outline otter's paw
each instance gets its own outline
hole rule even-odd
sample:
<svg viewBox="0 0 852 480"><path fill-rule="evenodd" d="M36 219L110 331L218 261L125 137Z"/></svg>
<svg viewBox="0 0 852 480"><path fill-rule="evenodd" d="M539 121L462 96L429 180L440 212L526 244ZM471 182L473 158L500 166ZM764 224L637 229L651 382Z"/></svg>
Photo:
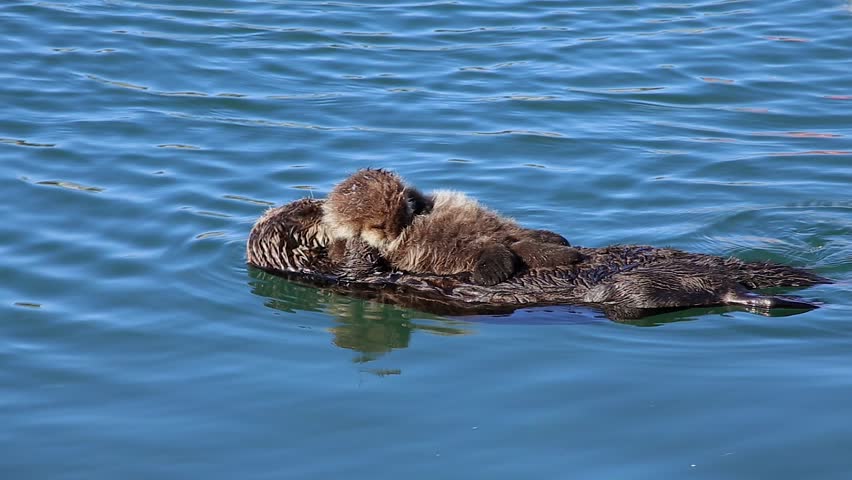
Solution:
<svg viewBox="0 0 852 480"><path fill-rule="evenodd" d="M576 264L583 260L583 256L578 249L572 247L534 242L529 240L524 240L512 244L511 249L523 262L529 268L551 268Z"/></svg>
<svg viewBox="0 0 852 480"><path fill-rule="evenodd" d="M526 238L533 241L541 243L557 245L570 246L569 241L557 233L546 230L525 230Z"/></svg>
<svg viewBox="0 0 852 480"><path fill-rule="evenodd" d="M584 257L578 249L570 247L553 248L550 257L549 266L559 266L572 265L581 262Z"/></svg>
<svg viewBox="0 0 852 480"><path fill-rule="evenodd" d="M329 247L329 256L335 268L335 273L345 278L353 279L357 279L370 274L376 271L386 269L387 265L385 260L376 249L359 239L351 239L347 240L337 240Z"/></svg>
<svg viewBox="0 0 852 480"><path fill-rule="evenodd" d="M508 249L502 245L492 245L485 248L478 258L472 272L472 281L477 284L485 286L489 286L497 284L510 278L516 272L516 266L515 255Z"/></svg>

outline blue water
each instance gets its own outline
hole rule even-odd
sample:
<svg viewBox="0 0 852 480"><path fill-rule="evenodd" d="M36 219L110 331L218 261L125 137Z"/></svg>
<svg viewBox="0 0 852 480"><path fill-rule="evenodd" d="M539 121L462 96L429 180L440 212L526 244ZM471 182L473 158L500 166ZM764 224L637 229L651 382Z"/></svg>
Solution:
<svg viewBox="0 0 852 480"><path fill-rule="evenodd" d="M378 1L348 2L200 0L161 1L95 0L40 2L7 0L0 5L0 192L0 446L0 479L102 479L133 478L279 479L594 478L617 479L699 478L847 479L852 468L852 112L852 8L846 0L665 2L657 1ZM351 171L366 166L393 168L421 189L456 188L529 226L558 231L579 246L640 243L810 267L838 283L795 292L825 307L796 316L765 317L728 309L691 310L619 325L593 310L565 307L523 310L507 317L446 318L339 296L265 275L244 266L244 242L254 219L271 205L324 194Z"/></svg>

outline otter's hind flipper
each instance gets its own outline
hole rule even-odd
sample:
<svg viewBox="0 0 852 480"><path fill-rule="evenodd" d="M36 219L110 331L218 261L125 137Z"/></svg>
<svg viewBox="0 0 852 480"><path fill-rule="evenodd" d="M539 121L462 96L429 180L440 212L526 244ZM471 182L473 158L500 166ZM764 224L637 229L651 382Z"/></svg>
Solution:
<svg viewBox="0 0 852 480"><path fill-rule="evenodd" d="M752 292L742 291L736 291L727 295L724 299L726 304L747 306L750 309L763 310L767 310L779 308L805 310L819 309L819 305L796 298L781 296L760 295Z"/></svg>

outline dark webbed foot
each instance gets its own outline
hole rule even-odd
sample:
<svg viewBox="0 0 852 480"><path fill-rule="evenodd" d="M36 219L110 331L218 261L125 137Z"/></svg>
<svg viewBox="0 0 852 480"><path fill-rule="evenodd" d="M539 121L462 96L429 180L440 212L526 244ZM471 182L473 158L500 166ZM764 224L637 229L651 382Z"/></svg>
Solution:
<svg viewBox="0 0 852 480"><path fill-rule="evenodd" d="M524 233L525 233L524 237L529 240L541 243L557 245L570 246L569 241L557 233L546 230L527 229Z"/></svg>
<svg viewBox="0 0 852 480"><path fill-rule="evenodd" d="M542 243L530 240L522 240L511 245L510 248L523 262L529 268L551 268L576 264L583 260L582 254L575 248L562 245L557 245L550 243Z"/></svg>
<svg viewBox="0 0 852 480"><path fill-rule="evenodd" d="M500 244L493 244L485 247L477 260L472 272L472 281L477 284L485 286L489 286L497 284L510 278L516 271L516 258L512 251Z"/></svg>

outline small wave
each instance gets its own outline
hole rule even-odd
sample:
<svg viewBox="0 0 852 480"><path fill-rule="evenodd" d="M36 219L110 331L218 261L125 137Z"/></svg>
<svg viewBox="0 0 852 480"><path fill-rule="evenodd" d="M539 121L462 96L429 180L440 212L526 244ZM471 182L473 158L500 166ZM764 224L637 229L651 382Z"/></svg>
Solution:
<svg viewBox="0 0 852 480"><path fill-rule="evenodd" d="M32 147L41 148L51 148L56 146L56 144L50 143L37 143L31 142L21 139L0 138L0 143L15 145L20 146Z"/></svg>
<svg viewBox="0 0 852 480"><path fill-rule="evenodd" d="M159 148L165 148L180 149L195 150L199 150L202 148L197 146L184 144L161 144L156 146Z"/></svg>
<svg viewBox="0 0 852 480"><path fill-rule="evenodd" d="M79 184L74 182L66 181L61 181L50 180L46 181L39 181L34 183L38 185L54 186L74 190L97 193L105 191L105 189L100 187L90 186Z"/></svg>
<svg viewBox="0 0 852 480"><path fill-rule="evenodd" d="M504 131L488 132L474 132L475 135L528 135L533 136L554 137L558 138L565 137L561 133L543 131L521 130L502 130Z"/></svg>
<svg viewBox="0 0 852 480"><path fill-rule="evenodd" d="M195 236L195 239L200 240L210 238L221 237L225 236L228 232L218 231L213 231L211 232L207 232L199 234Z"/></svg>
<svg viewBox="0 0 852 480"><path fill-rule="evenodd" d="M227 194L229 195L223 195L223 198L231 200L234 200L256 205L265 206L273 206L276 204L271 202L249 198L247 197L237 195L233 195Z"/></svg>
<svg viewBox="0 0 852 480"><path fill-rule="evenodd" d="M136 90L148 90L149 87L122 81L109 80L95 75L87 74L86 73L85 77L91 80L97 81L97 82L112 86Z"/></svg>
<svg viewBox="0 0 852 480"><path fill-rule="evenodd" d="M20 301L18 302L14 302L13 306L15 306L34 309L38 309L42 307L42 304L33 302Z"/></svg>

